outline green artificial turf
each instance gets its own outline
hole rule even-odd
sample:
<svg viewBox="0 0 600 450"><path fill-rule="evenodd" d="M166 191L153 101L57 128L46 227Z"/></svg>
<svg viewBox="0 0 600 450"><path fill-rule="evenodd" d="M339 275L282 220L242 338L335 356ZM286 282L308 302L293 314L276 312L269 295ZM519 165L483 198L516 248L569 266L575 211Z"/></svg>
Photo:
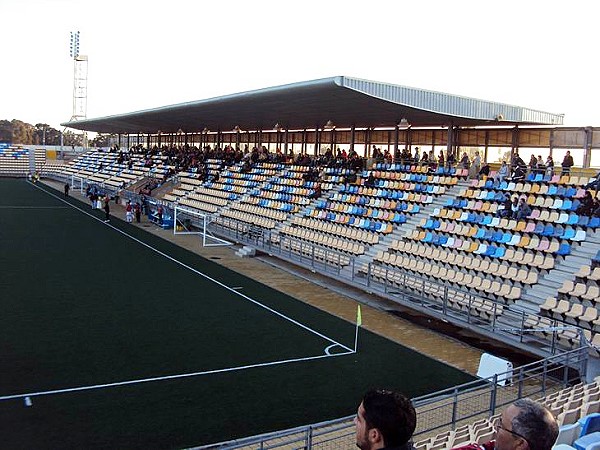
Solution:
<svg viewBox="0 0 600 450"><path fill-rule="evenodd" d="M348 347L353 347L355 326L114 218L108 226L101 221L104 214L71 197L64 202L61 194L45 186L33 186L23 180L0 179L0 396L34 392L230 368L321 355L332 342L269 311L238 294L249 297ZM353 414L363 392L372 387L388 387L416 396L472 380L471 376L369 332L361 328L358 353L234 371L100 389L32 397L33 405L27 408L22 399L0 401L1 448L180 448L232 439Z"/></svg>

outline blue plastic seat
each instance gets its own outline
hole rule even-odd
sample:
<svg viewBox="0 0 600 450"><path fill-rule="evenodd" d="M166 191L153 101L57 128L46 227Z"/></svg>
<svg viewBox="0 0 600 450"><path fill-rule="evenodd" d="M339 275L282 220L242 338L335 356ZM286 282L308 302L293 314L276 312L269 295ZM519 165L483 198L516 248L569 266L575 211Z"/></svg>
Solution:
<svg viewBox="0 0 600 450"><path fill-rule="evenodd" d="M596 217L593 217L589 219L588 227L594 228L598 228L596 227L600 226L600 218Z"/></svg>
<svg viewBox="0 0 600 450"><path fill-rule="evenodd" d="M562 255L560 256L569 255L571 252L571 247L569 244L565 243L564 243L562 244L561 244L557 252L557 255Z"/></svg>
<svg viewBox="0 0 600 450"><path fill-rule="evenodd" d="M504 247L497 247L495 254L492 256L496 258L500 258L504 257L506 250Z"/></svg>
<svg viewBox="0 0 600 450"><path fill-rule="evenodd" d="M542 233L543 236L553 236L554 234L554 226L551 224L547 224L544 228L543 232Z"/></svg>
<svg viewBox="0 0 600 450"><path fill-rule="evenodd" d="M544 224L541 222L537 222L535 228L533 232L535 234L542 234L544 230Z"/></svg>

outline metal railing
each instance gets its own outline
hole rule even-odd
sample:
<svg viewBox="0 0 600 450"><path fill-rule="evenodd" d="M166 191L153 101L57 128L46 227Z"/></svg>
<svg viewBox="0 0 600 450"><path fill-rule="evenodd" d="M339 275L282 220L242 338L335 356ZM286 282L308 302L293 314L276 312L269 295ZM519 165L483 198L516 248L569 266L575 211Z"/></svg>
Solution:
<svg viewBox="0 0 600 450"><path fill-rule="evenodd" d="M506 406L521 398L526 397L538 400L553 392L576 383L585 378L589 348L584 347L535 362L510 371L412 399L417 411L417 429L413 439L417 441L429 435L452 429L480 418L489 418L499 413ZM282 449L280 448L331 450L353 448L355 444L354 415L334 420L251 437L197 447L193 450L226 449ZM510 381L504 385L498 381L503 379Z"/></svg>

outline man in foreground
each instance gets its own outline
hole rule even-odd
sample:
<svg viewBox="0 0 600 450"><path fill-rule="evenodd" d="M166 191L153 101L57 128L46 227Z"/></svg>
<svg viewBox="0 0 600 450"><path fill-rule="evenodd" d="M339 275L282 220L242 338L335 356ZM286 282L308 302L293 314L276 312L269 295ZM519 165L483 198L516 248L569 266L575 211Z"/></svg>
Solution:
<svg viewBox="0 0 600 450"><path fill-rule="evenodd" d="M481 444L470 444L466 446L456 448L453 450L550 450L557 439L559 427L552 413L544 406L527 398L523 398L516 401L505 410L494 425L496 431L494 440Z"/></svg>
<svg viewBox="0 0 600 450"><path fill-rule="evenodd" d="M371 390L365 394L359 406L354 420L356 427L356 445L362 450L375 450L379 449L394 450L409 450L413 449L411 438L416 426L416 413L410 399L399 393L383 390Z"/></svg>

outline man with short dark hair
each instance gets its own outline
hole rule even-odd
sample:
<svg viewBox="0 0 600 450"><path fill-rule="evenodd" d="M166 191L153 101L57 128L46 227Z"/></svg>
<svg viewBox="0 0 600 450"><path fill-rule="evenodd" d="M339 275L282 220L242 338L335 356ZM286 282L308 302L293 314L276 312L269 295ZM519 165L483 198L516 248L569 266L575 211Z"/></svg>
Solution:
<svg viewBox="0 0 600 450"><path fill-rule="evenodd" d="M555 418L549 410L541 404L527 398L523 398L516 401L505 410L494 425L496 431L494 440L481 444L473 444L453 449L456 450L551 450L558 436L559 428Z"/></svg>
<svg viewBox="0 0 600 450"><path fill-rule="evenodd" d="M371 390L365 394L359 406L354 420L356 427L356 445L362 450L375 450L379 449L394 450L413 450L411 439L416 426L416 412L410 400L400 393L384 390Z"/></svg>

